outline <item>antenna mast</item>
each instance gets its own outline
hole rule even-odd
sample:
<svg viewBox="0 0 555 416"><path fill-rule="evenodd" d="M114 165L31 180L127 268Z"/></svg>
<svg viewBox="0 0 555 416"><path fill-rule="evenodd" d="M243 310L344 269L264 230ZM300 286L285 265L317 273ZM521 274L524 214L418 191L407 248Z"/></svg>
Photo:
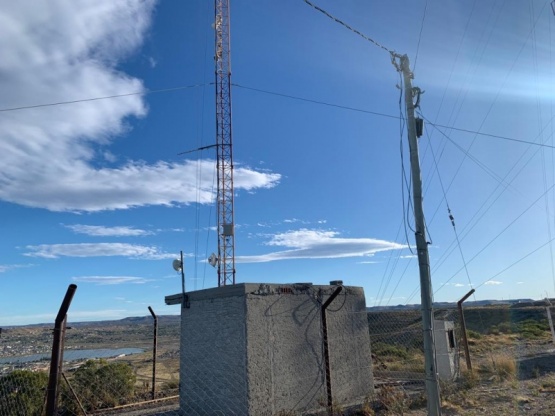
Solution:
<svg viewBox="0 0 555 416"><path fill-rule="evenodd" d="M217 159L217 175L218 255L218 286L224 286L230 284L235 284L234 227L234 215L233 211L234 203L232 146L231 79L230 43L230 29L229 0L215 0L215 74L216 96L216 137Z"/></svg>

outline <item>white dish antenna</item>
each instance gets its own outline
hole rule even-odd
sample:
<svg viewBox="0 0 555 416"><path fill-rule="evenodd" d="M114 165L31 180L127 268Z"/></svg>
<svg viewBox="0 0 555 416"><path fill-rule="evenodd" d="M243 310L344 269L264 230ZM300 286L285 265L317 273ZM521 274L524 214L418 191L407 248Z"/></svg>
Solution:
<svg viewBox="0 0 555 416"><path fill-rule="evenodd" d="M181 260L177 259L175 259L172 264L173 268L176 272L181 272L182 270L182 264Z"/></svg>
<svg viewBox="0 0 555 416"><path fill-rule="evenodd" d="M215 267L218 263L218 258L215 253L212 253L208 259L208 263L213 267Z"/></svg>

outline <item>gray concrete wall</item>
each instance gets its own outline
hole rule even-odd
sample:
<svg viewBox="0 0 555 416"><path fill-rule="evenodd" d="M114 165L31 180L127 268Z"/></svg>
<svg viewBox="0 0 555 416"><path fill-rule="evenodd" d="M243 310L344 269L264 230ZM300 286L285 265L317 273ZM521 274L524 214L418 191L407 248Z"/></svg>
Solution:
<svg viewBox="0 0 555 416"><path fill-rule="evenodd" d="M246 326L244 288L237 287L236 290L214 289L189 293L190 308L182 308L181 329L180 391L180 406L183 415L247 415L247 387L245 341Z"/></svg>
<svg viewBox="0 0 555 416"><path fill-rule="evenodd" d="M190 309L182 308L181 357L181 387L180 394L181 408L184 415L232 415L271 416L283 411L294 410L298 412L321 409L326 402L326 394L322 336L321 305L337 287L334 286L243 284L188 293ZM340 405L359 403L373 391L370 344L364 296L362 288L345 287L340 295L332 302L327 311L331 377L334 402ZM165 298L167 302L176 304L179 294Z"/></svg>
<svg viewBox="0 0 555 416"><path fill-rule="evenodd" d="M327 309L327 315L332 387L334 401L341 405L360 403L373 391L373 376L371 356L371 348L365 300L363 289L358 287L345 287L344 289Z"/></svg>
<svg viewBox="0 0 555 416"><path fill-rule="evenodd" d="M249 365L249 415L273 415L283 410L303 411L320 407L318 402L325 397L320 313L318 301L308 293L295 290L295 293L279 294L275 287L272 294L249 294L247 298L247 349Z"/></svg>
<svg viewBox="0 0 555 416"><path fill-rule="evenodd" d="M327 402L321 316L321 302L325 302L336 286L269 285L264 289L247 295L247 345L249 385L249 415L272 415L282 411L293 410L299 412L321 409ZM332 393L334 402L339 405L361 403L373 390L370 343L364 295L362 288L345 287L342 292L328 307L327 314Z"/></svg>

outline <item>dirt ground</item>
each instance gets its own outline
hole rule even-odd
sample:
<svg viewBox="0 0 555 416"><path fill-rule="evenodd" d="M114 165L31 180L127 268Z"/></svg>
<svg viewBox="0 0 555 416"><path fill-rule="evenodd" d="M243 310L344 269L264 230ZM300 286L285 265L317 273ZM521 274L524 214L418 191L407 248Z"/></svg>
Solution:
<svg viewBox="0 0 555 416"><path fill-rule="evenodd" d="M510 340L515 341L503 348L494 348L481 354L476 354L476 364L472 373L462 370L460 379L451 383L442 383L442 416L499 415L551 416L555 415L555 346L548 340L528 341ZM392 408L388 411L378 412L376 414L396 414L410 416L423 416L427 414L425 408L396 410ZM506 373L487 362L510 363L511 359L515 366L514 370L509 366Z"/></svg>

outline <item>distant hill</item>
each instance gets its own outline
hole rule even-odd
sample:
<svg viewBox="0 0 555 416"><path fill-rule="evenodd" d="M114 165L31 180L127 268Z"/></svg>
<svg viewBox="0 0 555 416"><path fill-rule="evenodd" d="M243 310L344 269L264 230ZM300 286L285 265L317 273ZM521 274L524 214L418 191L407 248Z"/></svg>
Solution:
<svg viewBox="0 0 555 416"><path fill-rule="evenodd" d="M101 325L105 327L113 326L132 325L151 325L154 320L150 314L145 316L135 317L129 317L118 320L91 321L81 322L73 322L67 324L74 327L95 326ZM180 321L180 315L158 315L158 320L159 324L178 324Z"/></svg>
<svg viewBox="0 0 555 416"><path fill-rule="evenodd" d="M150 325L153 323L153 319L151 315L145 315L147 316L135 317L129 317L117 320L88 321L80 322L68 322L67 327L75 327L100 326L106 327L128 325ZM180 315L159 315L158 320L159 324L168 325L175 324L179 324L180 320ZM54 322L49 323L43 323L24 325L8 325L1 327L7 329L19 327L38 328L44 327L49 328L54 328Z"/></svg>
<svg viewBox="0 0 555 416"><path fill-rule="evenodd" d="M511 300L491 300L469 301L465 301L464 304L465 308L472 307L496 306L501 305L508 305L512 307L546 306L546 300L520 299L513 299ZM408 305L382 306L367 307L367 311L374 311L409 310L420 309L420 304L412 304ZM457 302L436 302L433 304L434 308L448 309L457 307ZM550 302L555 306L555 299L550 299Z"/></svg>

